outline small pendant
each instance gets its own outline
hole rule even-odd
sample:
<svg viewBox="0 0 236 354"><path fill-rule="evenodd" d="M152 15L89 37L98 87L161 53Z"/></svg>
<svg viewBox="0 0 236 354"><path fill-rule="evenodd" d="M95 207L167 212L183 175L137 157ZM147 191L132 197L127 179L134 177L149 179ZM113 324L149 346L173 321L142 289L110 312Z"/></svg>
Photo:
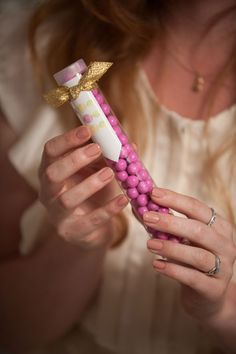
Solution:
<svg viewBox="0 0 236 354"><path fill-rule="evenodd" d="M192 89L194 92L198 92L202 91L204 87L205 81L203 77L197 73L196 74L196 75L193 82Z"/></svg>

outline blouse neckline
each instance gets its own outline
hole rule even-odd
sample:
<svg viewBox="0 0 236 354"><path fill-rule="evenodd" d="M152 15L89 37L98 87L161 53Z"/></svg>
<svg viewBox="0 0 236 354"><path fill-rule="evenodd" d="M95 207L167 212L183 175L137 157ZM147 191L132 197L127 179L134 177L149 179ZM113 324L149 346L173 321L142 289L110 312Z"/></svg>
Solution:
<svg viewBox="0 0 236 354"><path fill-rule="evenodd" d="M178 122L182 125L186 125L203 126L206 124L206 120L198 119L193 119L189 117L181 115L181 114L166 107L165 105L161 104L158 98L154 92L152 87L147 76L147 75L141 65L139 63L138 68L139 75L142 81L143 86L154 104L161 112L170 117L172 117ZM236 114L236 103L235 103L228 108L227 108L210 117L207 121L211 124L219 123L221 120L225 119L225 115L235 116L234 115L235 112Z"/></svg>

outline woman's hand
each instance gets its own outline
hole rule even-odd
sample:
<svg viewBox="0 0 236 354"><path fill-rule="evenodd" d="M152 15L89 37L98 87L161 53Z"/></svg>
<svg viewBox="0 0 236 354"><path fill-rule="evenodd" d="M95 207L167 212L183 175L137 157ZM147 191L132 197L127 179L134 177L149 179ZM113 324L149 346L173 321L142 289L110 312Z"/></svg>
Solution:
<svg viewBox="0 0 236 354"><path fill-rule="evenodd" d="M187 218L175 216L170 214L163 214L156 212L148 212L144 214L144 221L146 225L158 230L182 237L190 242L190 245L154 239L148 240L147 244L150 251L158 254L168 259L168 261L160 260L155 260L153 263L154 268L161 273L180 282L182 286L182 301L185 309L191 316L201 321L208 320L214 317L220 312L224 305L225 295L233 273L233 267L236 257L236 247L233 240L233 234L234 230L231 224L218 214L214 223L210 226L206 226L212 215L211 209L203 203L191 197L186 196L164 189L155 188L152 193L152 199L158 204L172 209L186 215ZM205 274L215 266L216 254L221 260L219 273L212 276Z"/></svg>
<svg viewBox="0 0 236 354"><path fill-rule="evenodd" d="M39 195L40 199L47 209L50 220L56 228L58 234L68 241L85 245L90 245L102 243L107 240L108 228L109 223L114 215L118 214L127 204L128 200L125 196L121 195L114 197L117 184L113 181L114 173L110 168L106 167L102 159L98 160L101 154L100 147L96 144L86 144L91 136L89 129L85 127L79 127L61 135L56 137L48 141L45 145L41 165L39 171L41 185Z"/></svg>

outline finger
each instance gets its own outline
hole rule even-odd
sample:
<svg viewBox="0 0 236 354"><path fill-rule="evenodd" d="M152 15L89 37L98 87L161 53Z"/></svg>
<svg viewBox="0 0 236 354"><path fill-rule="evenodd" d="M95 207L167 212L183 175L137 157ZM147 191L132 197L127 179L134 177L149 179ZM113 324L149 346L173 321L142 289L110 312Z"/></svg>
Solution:
<svg viewBox="0 0 236 354"><path fill-rule="evenodd" d="M62 183L65 180L76 173L82 168L86 166L96 159L101 154L101 150L98 144L93 143L81 148L77 149L66 156L56 161L47 167L45 172L45 176L49 183L58 184Z"/></svg>
<svg viewBox="0 0 236 354"><path fill-rule="evenodd" d="M58 228L58 233L64 238L69 241L74 243L78 242L86 236L92 233L110 221L112 217L119 213L128 203L128 199L123 195L119 195L109 202L103 207L97 209L90 213L91 214L81 216L73 215L69 218L62 221Z"/></svg>
<svg viewBox="0 0 236 354"><path fill-rule="evenodd" d="M208 251L204 249L196 247L188 246L168 241L163 241L155 239L150 239L147 243L148 248L151 252L156 253L162 256L174 261L183 263L194 268L203 272L207 272L215 266L215 255Z"/></svg>
<svg viewBox="0 0 236 354"><path fill-rule="evenodd" d="M182 284L191 288L198 292L200 294L204 295L205 298L211 299L221 297L223 289L222 280L217 279L213 277L210 277L197 270L190 268L188 268L182 265L172 263L167 261L159 260L153 260L153 266L155 270L181 283Z"/></svg>
<svg viewBox="0 0 236 354"><path fill-rule="evenodd" d="M83 202L100 190L106 185L111 182L114 177L114 173L111 168L106 167L87 178L77 185L60 195L54 202L59 205L63 210L68 210L68 211L77 207Z"/></svg>
<svg viewBox="0 0 236 354"><path fill-rule="evenodd" d="M47 160L49 164L50 163L57 158L63 155L68 152L72 149L74 149L82 145L87 141L88 141L91 136L91 133L89 129L85 126L80 126L64 134L55 137L47 142L44 147L43 158Z"/></svg>
<svg viewBox="0 0 236 354"><path fill-rule="evenodd" d="M146 212L143 217L145 224L157 230L169 233L175 236L182 237L218 255L223 253L225 253L225 239L221 237L211 228L199 221L176 216L169 214L164 214L156 212Z"/></svg>
<svg viewBox="0 0 236 354"><path fill-rule="evenodd" d="M159 188L154 188L151 195L152 199L158 204L175 210L183 214L192 219L198 220L206 224L207 224L212 216L212 212L210 208L205 204L198 200L194 198L165 189ZM217 230L220 234L224 235L229 232L229 223L225 220L219 215L217 213L216 221L211 227Z"/></svg>

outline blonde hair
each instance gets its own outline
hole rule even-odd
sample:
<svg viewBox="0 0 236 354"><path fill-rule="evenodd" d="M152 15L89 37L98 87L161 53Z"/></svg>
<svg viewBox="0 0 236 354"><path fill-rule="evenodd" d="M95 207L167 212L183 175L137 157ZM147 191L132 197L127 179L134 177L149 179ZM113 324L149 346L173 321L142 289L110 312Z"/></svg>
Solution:
<svg viewBox="0 0 236 354"><path fill-rule="evenodd" d="M173 1L158 0L154 1L142 0L99 0L73 0L69 2L65 0L48 0L41 3L32 16L29 29L29 39L32 57L35 69L38 73L44 91L47 80L54 73L81 57L88 63L94 60L106 60L115 62L114 68L102 81L101 87L124 127L132 139L141 150L147 146L147 136L141 134L143 123L142 105L139 101L133 88L137 70L137 64L145 55L151 47L154 39L160 42L164 39L164 18L169 5L173 5ZM204 179L207 184L212 195L220 197L226 208L228 217L234 223L235 217L226 185L218 168L218 161L227 153L229 157L229 168L234 168L232 157L236 156L236 146L235 142L236 132L235 126L225 144L219 151L210 151L205 167ZM49 32L50 36L44 45L43 56L37 46L38 38ZM124 218L122 217L123 232L126 232ZM157 124L156 117L152 120L153 125ZM208 128L208 123L206 123L206 135Z"/></svg>

